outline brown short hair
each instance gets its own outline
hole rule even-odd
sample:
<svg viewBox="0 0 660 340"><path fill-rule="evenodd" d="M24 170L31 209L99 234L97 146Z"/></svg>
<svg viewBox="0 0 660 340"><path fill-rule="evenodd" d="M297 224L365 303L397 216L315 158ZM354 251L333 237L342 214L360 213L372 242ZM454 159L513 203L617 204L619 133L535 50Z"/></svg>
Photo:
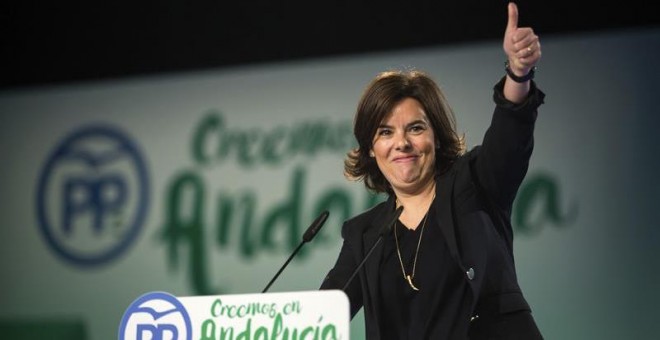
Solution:
<svg viewBox="0 0 660 340"><path fill-rule="evenodd" d="M369 156L369 152L372 148L373 140L378 127L386 117L400 101L406 98L414 98L421 104L429 119L436 139L436 169L441 173L447 170L458 156L465 151L464 137L457 134L454 114L438 85L426 73L416 70L394 70L383 72L376 76L367 86L358 104L354 120L353 132L359 146L348 152L344 164L344 175L351 180L363 180L367 188L377 193L392 193L392 188L378 167L374 158Z"/></svg>

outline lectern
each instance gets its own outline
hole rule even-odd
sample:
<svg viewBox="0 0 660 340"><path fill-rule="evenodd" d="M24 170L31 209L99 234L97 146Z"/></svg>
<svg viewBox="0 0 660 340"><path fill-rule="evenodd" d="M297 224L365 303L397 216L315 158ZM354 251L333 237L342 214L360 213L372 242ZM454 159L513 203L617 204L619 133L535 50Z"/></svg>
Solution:
<svg viewBox="0 0 660 340"><path fill-rule="evenodd" d="M348 298L342 290L316 290L314 291L282 292L254 294L239 294L177 297L166 292L156 291L145 294L134 300L126 310L121 320L118 331L118 340L276 340L314 340L349 339L350 308Z"/></svg>

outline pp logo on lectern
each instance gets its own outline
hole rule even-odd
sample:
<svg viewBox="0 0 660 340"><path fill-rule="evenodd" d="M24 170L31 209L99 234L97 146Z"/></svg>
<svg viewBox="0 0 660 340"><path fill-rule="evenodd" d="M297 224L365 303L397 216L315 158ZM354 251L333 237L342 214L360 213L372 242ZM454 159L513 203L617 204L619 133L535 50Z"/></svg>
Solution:
<svg viewBox="0 0 660 340"><path fill-rule="evenodd" d="M133 242L142 226L148 206L149 187L146 164L141 153L136 145L129 136L117 128L107 125L97 125L82 128L74 131L59 143L50 155L41 171L36 196L37 213L41 230L48 244L59 256L76 265L92 266L106 263L124 252Z"/></svg>
<svg viewBox="0 0 660 340"><path fill-rule="evenodd" d="M152 292L144 295L135 300L127 309L121 321L118 340L144 340L148 339L153 340L192 340L192 324L189 316L183 304L173 295L163 292Z"/></svg>

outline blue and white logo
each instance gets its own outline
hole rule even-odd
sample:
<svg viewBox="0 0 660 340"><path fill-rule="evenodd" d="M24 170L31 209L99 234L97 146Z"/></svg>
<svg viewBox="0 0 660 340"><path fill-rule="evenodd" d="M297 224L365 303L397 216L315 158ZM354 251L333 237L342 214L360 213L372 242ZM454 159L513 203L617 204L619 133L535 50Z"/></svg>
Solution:
<svg viewBox="0 0 660 340"><path fill-rule="evenodd" d="M135 300L127 309L121 321L118 340L162 340L166 339L179 340L192 340L192 326L190 318L183 304L174 296L168 293L162 292L152 292L144 295Z"/></svg>
<svg viewBox="0 0 660 340"><path fill-rule="evenodd" d="M36 195L37 203L37 212L41 231L50 247L60 256L66 260L77 265L94 266L106 263L120 255L135 241L145 219L149 198L149 187L146 163L136 144L123 132L115 127L102 125L85 127L74 131L57 146L48 158L40 176Z"/></svg>

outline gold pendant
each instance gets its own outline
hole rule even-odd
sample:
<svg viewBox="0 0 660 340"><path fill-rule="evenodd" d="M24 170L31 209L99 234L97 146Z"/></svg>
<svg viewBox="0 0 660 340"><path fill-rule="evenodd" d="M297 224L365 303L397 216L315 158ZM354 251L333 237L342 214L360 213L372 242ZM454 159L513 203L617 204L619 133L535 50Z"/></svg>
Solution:
<svg viewBox="0 0 660 340"><path fill-rule="evenodd" d="M413 290L418 291L419 291L419 289L413 285L412 279L411 275L407 275L406 278L409 284Z"/></svg>

